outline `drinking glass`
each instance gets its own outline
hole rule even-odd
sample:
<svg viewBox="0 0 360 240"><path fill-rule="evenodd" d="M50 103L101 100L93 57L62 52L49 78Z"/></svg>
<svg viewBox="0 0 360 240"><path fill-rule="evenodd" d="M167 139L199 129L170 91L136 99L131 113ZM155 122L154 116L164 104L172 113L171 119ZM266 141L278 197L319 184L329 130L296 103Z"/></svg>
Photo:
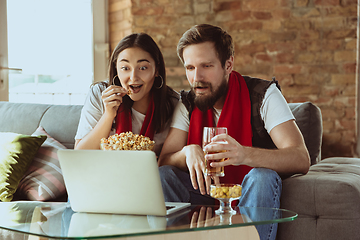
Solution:
<svg viewBox="0 0 360 240"><path fill-rule="evenodd" d="M203 140L202 145L204 151L204 149L204 147L210 143L212 138L217 135L222 134L227 134L227 128L225 127L204 127L203 134ZM210 176L217 176L221 177L225 176L224 169L224 167L212 167L210 166L211 162L220 162L225 161L225 158L221 159L216 159L206 160L205 158L205 165L204 174ZM206 154L219 153L217 152L207 152L203 151L205 156ZM220 152L224 152L225 151L220 151ZM217 143L221 143L223 142L219 142Z"/></svg>

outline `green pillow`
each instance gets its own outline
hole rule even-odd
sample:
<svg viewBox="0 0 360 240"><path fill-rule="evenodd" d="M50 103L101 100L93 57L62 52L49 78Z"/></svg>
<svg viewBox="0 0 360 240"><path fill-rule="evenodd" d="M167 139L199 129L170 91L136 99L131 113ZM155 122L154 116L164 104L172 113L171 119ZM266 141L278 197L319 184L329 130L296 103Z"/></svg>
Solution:
<svg viewBox="0 0 360 240"><path fill-rule="evenodd" d="M6 133L0 133L0 201L7 202L11 201L20 181L30 164L38 150L47 137L43 135L39 136L33 136L25 135L14 133L4 132Z"/></svg>

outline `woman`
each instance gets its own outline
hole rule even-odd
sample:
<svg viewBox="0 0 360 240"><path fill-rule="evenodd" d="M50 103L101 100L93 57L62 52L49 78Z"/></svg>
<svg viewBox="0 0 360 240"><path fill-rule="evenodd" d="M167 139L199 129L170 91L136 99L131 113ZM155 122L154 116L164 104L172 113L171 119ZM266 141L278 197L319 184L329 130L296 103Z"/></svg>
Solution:
<svg viewBox="0 0 360 240"><path fill-rule="evenodd" d="M93 84L82 109L78 129L75 138L75 149L100 149L100 138L106 138L116 133L131 131L135 134L140 134L149 137L156 142L154 150L158 157L169 130L170 123L175 106L179 98L178 94L168 86L166 84L166 79L165 66L162 54L156 43L149 35L142 33L134 33L121 40L114 50L111 57L109 65L109 80L104 82Z"/></svg>

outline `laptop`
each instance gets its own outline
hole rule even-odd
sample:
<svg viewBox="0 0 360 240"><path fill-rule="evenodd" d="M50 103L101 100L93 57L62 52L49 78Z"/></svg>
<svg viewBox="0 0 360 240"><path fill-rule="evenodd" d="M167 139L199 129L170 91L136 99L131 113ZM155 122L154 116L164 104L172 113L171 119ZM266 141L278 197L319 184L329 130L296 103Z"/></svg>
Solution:
<svg viewBox="0 0 360 240"><path fill-rule="evenodd" d="M62 171L71 207L76 212L99 213L108 213L142 215L167 216L190 206L190 203L170 202L165 202L155 153L152 151L125 151L83 150L59 149L57 153Z"/></svg>

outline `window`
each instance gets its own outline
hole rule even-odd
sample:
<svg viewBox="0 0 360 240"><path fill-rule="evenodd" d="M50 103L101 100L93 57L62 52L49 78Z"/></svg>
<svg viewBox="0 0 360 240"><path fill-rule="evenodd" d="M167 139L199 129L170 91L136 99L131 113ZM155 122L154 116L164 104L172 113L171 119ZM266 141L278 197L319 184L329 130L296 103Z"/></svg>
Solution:
<svg viewBox="0 0 360 240"><path fill-rule="evenodd" d="M108 51L106 23L107 17L106 1L98 0L59 0L55 1L41 0L9 0L7 4L8 62L9 67L22 69L22 71L9 71L8 89L10 102L23 102L57 104L83 104L91 83L106 79Z"/></svg>

